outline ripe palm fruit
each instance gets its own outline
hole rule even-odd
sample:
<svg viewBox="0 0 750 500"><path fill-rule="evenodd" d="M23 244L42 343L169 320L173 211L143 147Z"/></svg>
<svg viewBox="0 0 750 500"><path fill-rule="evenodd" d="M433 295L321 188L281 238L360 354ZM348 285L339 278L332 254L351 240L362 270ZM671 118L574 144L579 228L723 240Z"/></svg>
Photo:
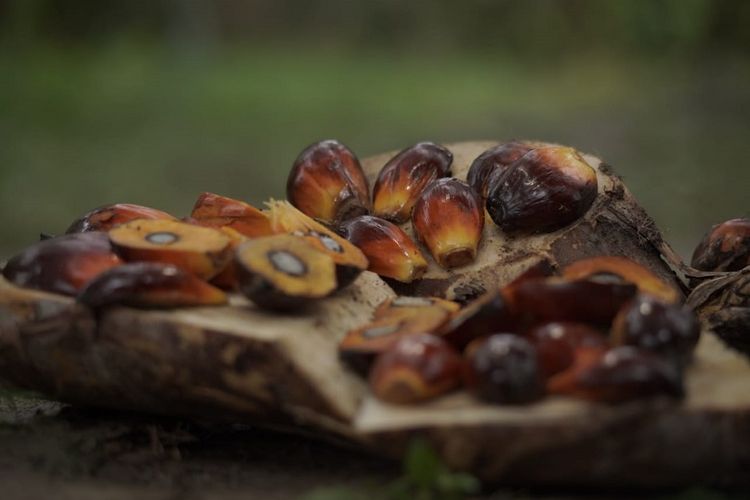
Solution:
<svg viewBox="0 0 750 500"><path fill-rule="evenodd" d="M517 284L504 295L512 311L524 317L525 321L534 324L557 321L580 322L600 326L609 326L620 308L636 295L637 289L635 285L624 283L599 282L591 280L568 280L556 277L541 279L530 279Z"/></svg>
<svg viewBox="0 0 750 500"><path fill-rule="evenodd" d="M493 221L505 232L543 233L555 231L569 225L579 219L591 206L597 195L598 185L596 172L574 148L552 146L532 150L511 165L500 175L493 178L488 190L486 207Z"/></svg>
<svg viewBox="0 0 750 500"><path fill-rule="evenodd" d="M460 310L440 330L440 336L458 349L462 349L475 339L499 332L514 332L518 326L517 315L511 311L503 297L498 290L492 290L479 297Z"/></svg>
<svg viewBox="0 0 750 500"><path fill-rule="evenodd" d="M327 254L318 250L303 238L286 234L282 234L248 240L237 249L235 260L240 291L258 306L267 309L288 311L302 307L317 299L328 296L336 290L337 286L335 265L333 259Z"/></svg>
<svg viewBox="0 0 750 500"><path fill-rule="evenodd" d="M681 293L673 286L667 283L645 267L625 257L611 256L600 256L579 260L565 267L562 272L563 277L570 280L586 279L595 281L627 283L631 283L637 286L639 293L650 295L670 303L675 303L681 300Z"/></svg>
<svg viewBox="0 0 750 500"><path fill-rule="evenodd" d="M138 307L157 308L220 305L227 303L227 297L221 290L209 284L190 273L173 265L153 262L134 262L112 268L100 274L86 285L77 297L78 301L92 307L99 307L116 304Z"/></svg>
<svg viewBox="0 0 750 500"><path fill-rule="evenodd" d="M106 233L98 232L90 232L66 235L41 241L28 247L8 261L3 270L3 276L9 281L19 286L33 288L68 295L76 295L87 283L106 270L122 264L121 260L113 251Z"/></svg>
<svg viewBox="0 0 750 500"><path fill-rule="evenodd" d="M211 227L228 227L247 237L267 236L273 234L267 214L244 202L204 191L199 197L195 204L190 217L198 224Z"/></svg>
<svg viewBox="0 0 750 500"><path fill-rule="evenodd" d="M339 352L342 359L358 372L366 374L375 357L386 350L403 337L425 333L437 333L458 309L458 304L440 299L409 297L399 297L380 305L376 310L372 322L348 332L339 345Z"/></svg>
<svg viewBox="0 0 750 500"><path fill-rule="evenodd" d="M724 272L740 270L750 264L750 219L739 218L726 221L712 227L695 249L692 259L692 267L704 271Z"/></svg>
<svg viewBox="0 0 750 500"><path fill-rule="evenodd" d="M124 260L158 262L173 264L205 280L209 280L223 270L232 256L230 238L221 230L193 225L177 221L153 220L134 220L110 230L109 237L114 249Z"/></svg>
<svg viewBox="0 0 750 500"><path fill-rule="evenodd" d="M450 175L450 168L453 158L452 153L442 146L431 142L421 142L403 150L389 160L380 172L375 183L373 194L373 211L377 216L396 223L403 223L409 219L414 205L422 192L431 181Z"/></svg>
<svg viewBox="0 0 750 500"><path fill-rule="evenodd" d="M95 209L85 214L72 223L66 232L67 234L95 231L107 231L121 224L137 219L172 220L177 220L174 216L162 211L148 207L132 204L114 204L103 206Z"/></svg>
<svg viewBox="0 0 750 500"><path fill-rule="evenodd" d="M396 404L412 404L428 400L444 394L458 387L461 383L464 364L460 355L448 344L439 338L428 334L418 334L403 337L377 357L369 377L370 386L376 396L383 401Z"/></svg>
<svg viewBox="0 0 750 500"><path fill-rule="evenodd" d="M470 165L467 175L467 183L485 200L487 196L487 191L491 178L500 174L506 170L509 166L530 151L536 148L545 146L545 144L531 141L514 141L506 143L500 144L487 150L477 157Z"/></svg>
<svg viewBox="0 0 750 500"><path fill-rule="evenodd" d="M443 178L432 182L425 189L415 206L412 215L413 228L420 241L428 248L436 262L445 269L467 265L475 259L481 238L484 225L484 214L479 197L466 183L452 178Z"/></svg>
<svg viewBox="0 0 750 500"><path fill-rule="evenodd" d="M650 296L640 295L622 308L614 320L611 335L613 345L632 345L661 355L673 360L680 366L685 366L690 359L700 336L700 325L693 312L687 308L679 305L666 303Z"/></svg>
<svg viewBox="0 0 750 500"><path fill-rule="evenodd" d="M287 181L287 198L296 207L307 215L328 224L337 224L349 218L369 213L370 207L368 183L357 157L346 146L335 140L324 140L311 145L302 151L294 163Z"/></svg>
<svg viewBox="0 0 750 500"><path fill-rule="evenodd" d="M608 343L607 338L599 331L585 324L566 322L553 322L539 325L526 332L526 337L536 348L541 374L546 379L571 367L579 349L598 348L605 349Z"/></svg>
<svg viewBox="0 0 750 500"><path fill-rule="evenodd" d="M427 271L428 263L417 246L412 240L399 226L378 217L364 215L349 220L343 223L340 229L342 235L361 250L369 261L369 270L381 276L391 278L401 282L408 283L419 278Z"/></svg>
<svg viewBox="0 0 750 500"><path fill-rule="evenodd" d="M468 364L465 374L465 382L468 389L480 399L488 402L502 404L520 404L529 403L539 399L545 392L536 351L532 344L525 339L516 335L501 333L474 341L467 348L465 354Z"/></svg>
<svg viewBox="0 0 750 500"><path fill-rule="evenodd" d="M328 254L336 263L338 286L343 287L352 282L362 271L367 269L369 265L368 259L362 251L347 240L303 213L288 202L272 200L267 203L269 210L269 217L273 231L278 234L287 233L304 238L310 244L319 250Z"/></svg>
<svg viewBox="0 0 750 500"><path fill-rule="evenodd" d="M598 402L615 403L652 396L662 395L679 398L684 395L683 381L680 373L674 364L648 351L629 346L621 346L606 350L594 348L580 349L572 366L550 378L547 384L548 392L552 394L565 395Z"/></svg>

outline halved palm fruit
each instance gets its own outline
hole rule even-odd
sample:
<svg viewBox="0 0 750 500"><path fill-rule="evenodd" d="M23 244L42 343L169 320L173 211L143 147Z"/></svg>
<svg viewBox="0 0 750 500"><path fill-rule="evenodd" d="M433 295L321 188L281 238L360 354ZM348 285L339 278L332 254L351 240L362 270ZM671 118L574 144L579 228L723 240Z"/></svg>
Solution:
<svg viewBox="0 0 750 500"><path fill-rule="evenodd" d="M231 258L220 272L211 279L211 284L225 290L237 290L239 285L237 275L236 262L235 258ZM233 256L237 249L242 243L247 242L249 238L240 233L236 230L228 226L218 228L230 238L230 249Z"/></svg>
<svg viewBox="0 0 750 500"><path fill-rule="evenodd" d="M303 213L288 202L272 200L267 203L272 230L276 233L287 233L301 237L314 247L330 256L336 263L338 286L343 287L351 283L360 273L368 268L369 264L368 260L364 253L352 243Z"/></svg>
<svg viewBox="0 0 750 500"><path fill-rule="evenodd" d="M177 221L155 220L135 220L112 229L109 233L110 241L118 254L128 261L136 261L159 262L173 264L205 280L209 280L223 270L231 258L231 239L221 230L193 225Z"/></svg>
<svg viewBox="0 0 750 500"><path fill-rule="evenodd" d="M3 276L15 285L68 295L74 295L90 281L103 272L122 263L121 259L113 251L106 233L98 232L86 232L66 235L41 241L28 247L8 261L3 270Z"/></svg>
<svg viewBox="0 0 750 500"><path fill-rule="evenodd" d="M399 296L392 299L386 300L377 307L373 313L373 318L375 319L396 313L400 313L407 309L416 309L436 306L445 309L448 313L453 314L459 311L461 306L456 302L436 297L412 296Z"/></svg>
<svg viewBox="0 0 750 500"><path fill-rule="evenodd" d="M378 175L373 191L373 208L375 215L396 223L403 223L409 219L414 205L424 189L431 181L450 175L450 168L453 158L452 153L443 146L430 142L421 142L403 150L388 161Z"/></svg>
<svg viewBox="0 0 750 500"><path fill-rule="evenodd" d="M149 308L166 308L196 306L223 305L227 302L226 293L186 271L173 265L154 262L134 262L112 268L100 274L85 287L77 297L78 301L92 307L99 307L117 304Z"/></svg>
<svg viewBox="0 0 750 500"><path fill-rule="evenodd" d="M391 278L401 282L408 283L420 278L428 270L428 263L417 246L412 240L399 226L378 217L365 215L349 220L342 224L341 231L344 236L364 253L369 262L369 270L383 277Z"/></svg>
<svg viewBox="0 0 750 500"><path fill-rule="evenodd" d="M339 345L339 352L342 359L346 362L356 371L363 374L367 372L375 357L390 347L400 339L406 336L423 333L436 334L440 329L450 318L453 313L445 304L437 303L431 305L419 306L392 307L393 302L387 307L379 308L373 321L356 329L349 331Z"/></svg>
<svg viewBox="0 0 750 500"><path fill-rule="evenodd" d="M565 267L562 272L562 276L570 280L584 279L603 282L632 283L638 287L639 293L649 295L670 303L675 303L681 300L681 293L671 285L667 283L645 267L625 257L613 256L600 256L579 260Z"/></svg>
<svg viewBox="0 0 750 500"><path fill-rule="evenodd" d="M245 202L205 191L198 197L190 216L199 224L211 227L228 227L247 237L267 236L273 234L268 216L262 211Z"/></svg>
<svg viewBox="0 0 750 500"><path fill-rule="evenodd" d="M287 180L287 197L292 204L307 215L328 224L336 224L349 218L369 213L370 206L368 181L357 158L344 144L334 140L324 140L308 146L296 159Z"/></svg>
<svg viewBox="0 0 750 500"><path fill-rule="evenodd" d="M72 223L66 231L67 234L95 231L107 231L121 224L137 219L172 220L177 220L174 216L160 210L144 206L133 204L120 203L99 207L85 214Z"/></svg>
<svg viewBox="0 0 750 500"><path fill-rule="evenodd" d="M327 253L321 252L304 239L293 235L277 235L248 240L236 250L235 262L240 291L261 308L276 310L290 310L302 307L317 299L328 296L336 290L337 286L335 263Z"/></svg>

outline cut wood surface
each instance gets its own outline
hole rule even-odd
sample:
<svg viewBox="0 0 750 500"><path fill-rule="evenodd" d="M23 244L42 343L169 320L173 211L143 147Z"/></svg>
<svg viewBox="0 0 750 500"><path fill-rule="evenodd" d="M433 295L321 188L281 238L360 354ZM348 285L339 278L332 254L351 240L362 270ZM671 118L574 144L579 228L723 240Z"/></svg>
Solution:
<svg viewBox="0 0 750 500"><path fill-rule="evenodd" d="M484 480L516 483L653 486L697 483L750 484L750 363L705 331L686 376L687 398L680 402L659 399L608 406L555 397L524 407L487 406L460 391L419 407L397 407L374 400L364 382L339 361L336 346L347 330L366 322L375 306L395 293L375 274L365 272L348 288L310 308L285 315L264 312L237 295L229 306L165 311L148 311L117 307L94 312L65 297L16 287L0 281L0 376L10 382L72 403L205 419L252 423L310 431L321 437L341 439L397 459L413 436L428 438L449 465L475 473ZM588 215L572 226L552 234L514 239L505 238L489 219L477 262L458 271L443 271L434 264L423 281L403 289L418 293L439 293L452 298L469 296L508 280L543 257L561 265L584 256L606 254L625 255L644 264L678 287L681 282L672 270L680 266L654 226L620 182L589 155L586 160L598 167L600 194ZM462 179L472 159L493 143L466 143L449 145L455 156L454 174ZM391 153L365 160L365 168L372 179Z"/></svg>

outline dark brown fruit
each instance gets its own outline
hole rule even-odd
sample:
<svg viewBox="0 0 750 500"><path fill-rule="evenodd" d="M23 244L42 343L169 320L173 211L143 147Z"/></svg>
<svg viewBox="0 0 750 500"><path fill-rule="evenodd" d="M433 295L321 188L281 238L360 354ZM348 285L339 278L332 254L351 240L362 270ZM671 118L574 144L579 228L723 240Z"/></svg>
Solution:
<svg viewBox="0 0 750 500"><path fill-rule="evenodd" d="M674 364L650 352L630 346L619 346L604 352L596 349L580 350L575 363L568 369L552 377L547 384L548 392L555 394L566 395L599 402L616 403L636 399L660 395L681 398L684 394L683 384L680 372Z"/></svg>
<svg viewBox="0 0 750 500"><path fill-rule="evenodd" d="M463 368L463 359L451 346L437 337L427 334L418 334L402 338L379 356L374 363L369 379L372 390L379 399L393 404L413 404L434 398L457 388L461 383Z"/></svg>
<svg viewBox="0 0 750 500"><path fill-rule="evenodd" d="M564 268L562 272L563 277L570 280L588 279L594 281L607 282L632 283L638 287L639 293L653 296L667 302L674 303L679 302L682 297L680 291L670 284L666 283L655 274L643 266L627 258L616 256L600 256L577 261Z"/></svg>
<svg viewBox="0 0 750 500"><path fill-rule="evenodd" d="M692 266L698 270L721 272L736 271L750 265L750 219L738 218L713 226L696 248L692 258Z"/></svg>
<svg viewBox="0 0 750 500"><path fill-rule="evenodd" d="M598 183L595 170L587 163L576 150L566 147L545 147L530 151L510 166L500 175L494 177L488 190L486 207L493 221L505 232L543 233L555 231L569 225L579 219L591 206L597 195Z"/></svg>
<svg viewBox="0 0 750 500"><path fill-rule="evenodd" d="M473 340L498 332L515 332L518 326L517 317L509 308L499 291L495 290L486 293L473 301L466 306L441 328L441 337L456 347L462 349Z"/></svg>
<svg viewBox="0 0 750 500"><path fill-rule="evenodd" d="M682 366L689 360L700 336L700 325L694 313L686 307L662 302L650 296L639 296L624 306L618 314L614 321L611 335L614 345L631 345L660 354L673 360Z"/></svg>
<svg viewBox="0 0 750 500"><path fill-rule="evenodd" d="M425 188L431 181L450 175L450 168L453 158L452 153L442 146L431 142L422 142L403 150L387 162L379 174L375 183L373 194L373 206L374 214L385 219L398 223L407 221L417 200Z"/></svg>
<svg viewBox="0 0 750 500"><path fill-rule="evenodd" d="M340 357L359 373L367 373L371 364L377 355L385 351L402 338L411 335L427 333L436 334L456 310L450 305L455 303L438 299L431 303L418 304L419 298L409 298L410 305L398 305L399 298L382 304L375 312L373 321L356 329L349 331L339 345Z"/></svg>
<svg viewBox="0 0 750 500"><path fill-rule="evenodd" d="M296 207L308 216L329 224L336 224L349 218L369 213L370 207L368 183L358 159L347 147L335 140L325 140L308 146L295 161L287 181L287 198Z"/></svg>
<svg viewBox="0 0 750 500"><path fill-rule="evenodd" d="M212 286L190 273L170 264L139 262L124 264L110 269L100 274L85 287L78 296L77 301L92 307L99 307L116 304L120 304L137 307L158 308L219 305L227 303L227 297L221 290Z"/></svg>
<svg viewBox="0 0 750 500"><path fill-rule="evenodd" d="M453 178L444 178L432 182L428 185L415 205L412 215L412 220L415 233L422 243L428 248L436 262L444 268L452 268L467 265L475 260L484 225L484 212L478 195L465 183Z"/></svg>
<svg viewBox="0 0 750 500"><path fill-rule="evenodd" d="M107 231L121 224L137 219L172 220L177 220L174 216L162 211L148 207L132 204L124 204L118 204L106 205L95 209L87 213L72 223L66 232L67 234L95 231Z"/></svg>
<svg viewBox="0 0 750 500"><path fill-rule="evenodd" d="M364 253L352 243L303 213L288 202L271 200L268 204L271 226L275 233L281 234L286 233L301 237L317 249L329 255L336 263L338 287L343 287L352 282L360 273L368 268L369 264L368 260Z"/></svg>
<svg viewBox="0 0 750 500"><path fill-rule="evenodd" d="M601 332L585 324L565 322L554 322L540 325L527 332L526 337L536 348L541 372L544 378L548 378L553 375L569 368L573 364L578 349L595 348L606 348L608 340Z"/></svg>
<svg viewBox="0 0 750 500"><path fill-rule="evenodd" d="M532 344L520 336L508 334L497 334L484 339L477 340L468 346L466 352L468 363L465 375L466 387L481 400L501 404L523 404L538 400L544 393L543 381L541 376L537 354Z"/></svg>
<svg viewBox="0 0 750 500"><path fill-rule="evenodd" d="M68 295L75 295L90 281L103 272L122 263L121 259L113 252L107 234L100 232L92 232L66 235L38 242L28 247L8 261L3 270L3 276L15 285Z"/></svg>
<svg viewBox="0 0 750 500"><path fill-rule="evenodd" d="M228 227L247 237L254 237L267 236L273 234L267 214L244 202L212 193L206 192L200 195L192 210L191 217L195 223L206 226L219 228Z"/></svg>
<svg viewBox="0 0 750 500"><path fill-rule="evenodd" d="M138 219L116 227L109 232L109 237L115 251L127 261L158 262L175 265L205 280L209 280L223 270L232 257L231 239L221 230L189 224L177 221L153 220L142 220Z"/></svg>
<svg viewBox="0 0 750 500"><path fill-rule="evenodd" d="M512 142L501 144L489 149L484 152L473 161L468 170L467 179L468 184L481 196L483 200L487 198L487 191L491 177L499 175L509 166L530 151L538 147L543 147L545 143L540 143L521 141L512 141Z"/></svg>
<svg viewBox="0 0 750 500"><path fill-rule="evenodd" d="M369 270L381 276L391 278L401 282L408 283L421 277L427 270L428 264L418 247L406 233L399 227L392 223L374 216L364 215L349 220L342 224L341 233L345 237L365 254L369 262Z"/></svg>
<svg viewBox="0 0 750 500"><path fill-rule="evenodd" d="M544 279L532 279L519 283L504 294L511 308L515 313L524 317L528 322L535 323L562 321L579 322L602 326L609 326L622 305L634 297L637 291L636 286L628 283L604 283L588 280L578 280L570 281L563 278L552 277Z"/></svg>
<svg viewBox="0 0 750 500"><path fill-rule="evenodd" d="M330 295L337 288L335 265L331 257L312 246L304 239L291 235L277 235L248 240L237 249L235 259L237 277L240 291L261 308L280 310L290 310L302 307L317 299Z"/></svg>

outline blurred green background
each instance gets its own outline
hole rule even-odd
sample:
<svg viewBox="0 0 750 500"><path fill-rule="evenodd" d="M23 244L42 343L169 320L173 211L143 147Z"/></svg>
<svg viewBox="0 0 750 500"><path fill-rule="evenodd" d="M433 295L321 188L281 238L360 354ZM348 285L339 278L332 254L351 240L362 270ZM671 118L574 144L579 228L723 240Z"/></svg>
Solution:
<svg viewBox="0 0 750 500"><path fill-rule="evenodd" d="M113 202L135 202L186 215L200 191L209 190L257 203L270 196L282 197L286 174L298 151L320 138L339 138L362 157L425 139L446 142L474 139L530 138L567 143L602 156L615 166L679 251L687 255L709 225L730 217L750 215L750 2L723 0L404 1L218 0L0 0L0 257L36 240L39 231L62 232L73 218L95 206Z"/></svg>

